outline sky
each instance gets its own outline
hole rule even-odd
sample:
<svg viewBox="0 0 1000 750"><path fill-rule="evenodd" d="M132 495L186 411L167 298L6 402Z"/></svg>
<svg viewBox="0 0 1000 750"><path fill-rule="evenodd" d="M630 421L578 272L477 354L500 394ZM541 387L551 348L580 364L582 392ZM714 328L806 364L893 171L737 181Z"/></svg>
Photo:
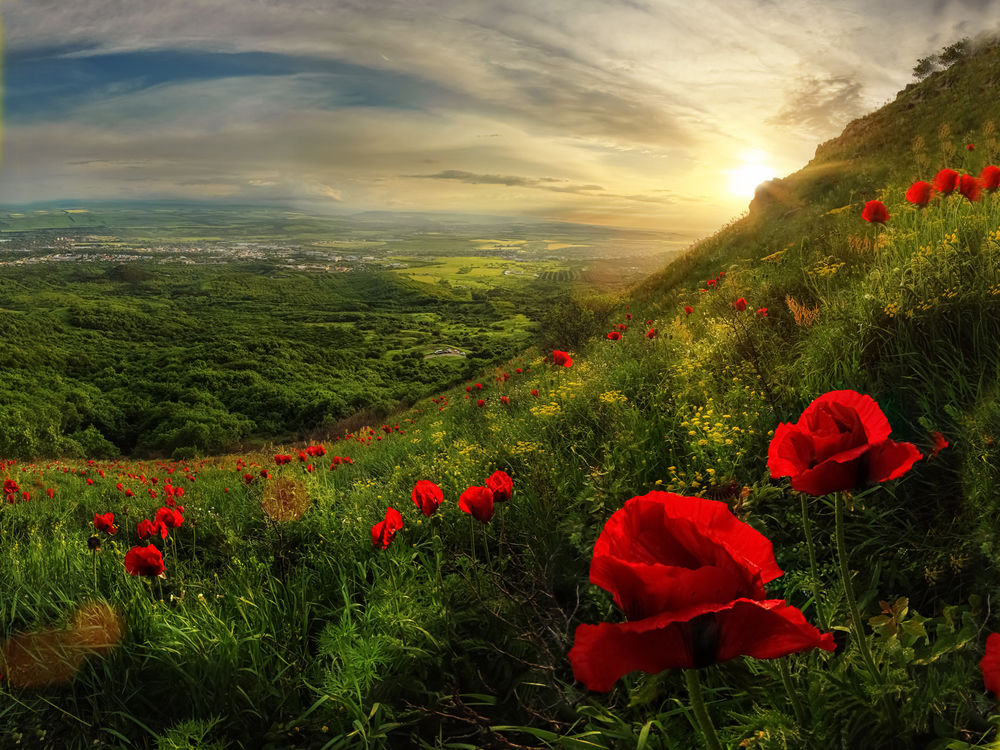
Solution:
<svg viewBox="0 0 1000 750"><path fill-rule="evenodd" d="M4 0L0 9L3 26L3 116L0 205L53 200L186 199L274 205L323 213L448 211L664 230L702 237L745 210L757 182L796 171L851 120L886 103L911 80L915 61L963 37L1000 29L1000 0L839 0L343 0Z"/></svg>

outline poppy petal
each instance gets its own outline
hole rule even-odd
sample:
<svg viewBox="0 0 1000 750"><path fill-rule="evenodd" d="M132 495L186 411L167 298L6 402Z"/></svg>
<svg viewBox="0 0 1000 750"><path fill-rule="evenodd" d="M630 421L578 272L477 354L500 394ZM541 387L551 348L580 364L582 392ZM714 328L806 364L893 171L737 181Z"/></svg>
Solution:
<svg viewBox="0 0 1000 750"><path fill-rule="evenodd" d="M900 477L910 469L916 461L923 457L920 451L912 443L887 440L882 443L873 447L869 454L869 471L868 480L875 482L881 482Z"/></svg>
<svg viewBox="0 0 1000 750"><path fill-rule="evenodd" d="M831 633L822 633L807 622L802 612L780 600L756 601L740 598L721 608L695 607L675 612L667 612L639 621L617 624L582 625L577 628L569 658L576 679L593 691L608 692L620 677L637 670L653 674L669 669L688 669L728 660L740 655L748 655L757 658L774 658L815 648L831 651L836 648Z"/></svg>

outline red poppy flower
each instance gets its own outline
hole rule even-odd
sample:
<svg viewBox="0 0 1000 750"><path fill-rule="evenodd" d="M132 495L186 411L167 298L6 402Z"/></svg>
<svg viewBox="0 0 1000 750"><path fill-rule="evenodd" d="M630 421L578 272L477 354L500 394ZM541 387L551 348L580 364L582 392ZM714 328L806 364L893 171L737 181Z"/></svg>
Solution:
<svg viewBox="0 0 1000 750"><path fill-rule="evenodd" d="M975 150L975 147L973 143L968 143L966 146L966 151L971 151Z"/></svg>
<svg viewBox="0 0 1000 750"><path fill-rule="evenodd" d="M616 341L621 339L621 333L617 331L612 331L607 334L607 339Z"/></svg>
<svg viewBox="0 0 1000 750"><path fill-rule="evenodd" d="M575 678L592 691L608 692L619 678L632 671L640 670L653 675L667 669L688 669L708 666L744 655L760 659L773 659L815 648L832 651L836 649L832 634L823 633L807 622L801 611L782 600L739 599L716 605L698 605L671 612L665 612L633 622L578 626L569 655Z"/></svg>
<svg viewBox="0 0 1000 750"><path fill-rule="evenodd" d="M902 476L922 456L913 444L888 440L891 428L887 419L873 398L850 390L831 391L813 401L803 412L798 423L780 423L768 449L768 466L773 477L790 476L793 489L813 495L820 495L856 488L868 482L882 482Z"/></svg>
<svg viewBox="0 0 1000 750"><path fill-rule="evenodd" d="M493 491L487 487L475 486L467 488L459 497L459 508L463 511L470 514L477 520L484 523L489 523L494 513L494 499Z"/></svg>
<svg viewBox="0 0 1000 750"><path fill-rule="evenodd" d="M933 448L928 458L935 458L940 452L940 451L949 446L949 442L943 437L942 433L938 431L934 431L931 436L933 440Z"/></svg>
<svg viewBox="0 0 1000 750"><path fill-rule="evenodd" d="M289 455L277 454L274 458L276 465L283 465L291 462L293 456Z"/></svg>
<svg viewBox="0 0 1000 750"><path fill-rule="evenodd" d="M653 339L655 338L657 334L657 330L654 328L650 328L646 335L647 340L648 339Z"/></svg>
<svg viewBox="0 0 1000 750"><path fill-rule="evenodd" d="M954 191L957 185L959 176L955 170L945 168L939 171L935 176L933 180L933 186L936 191L946 194L949 194Z"/></svg>
<svg viewBox="0 0 1000 750"><path fill-rule="evenodd" d="M500 399L501 404L505 405L509 405L510 401L509 397L507 396L501 396Z"/></svg>
<svg viewBox="0 0 1000 750"><path fill-rule="evenodd" d="M738 311L745 311L747 307L747 301L741 297L734 302L734 308Z"/></svg>
<svg viewBox="0 0 1000 750"><path fill-rule="evenodd" d="M981 187L989 192L995 192L1000 186L1000 168L993 165L985 166L979 176Z"/></svg>
<svg viewBox="0 0 1000 750"><path fill-rule="evenodd" d="M170 528L176 528L182 525L184 520L183 516L179 511L169 507L161 507L157 512L154 519L154 523L161 523Z"/></svg>
<svg viewBox="0 0 1000 750"><path fill-rule="evenodd" d="M477 402L477 407L481 407L480 408L484 407L486 403L484 399L478 399Z"/></svg>
<svg viewBox="0 0 1000 750"><path fill-rule="evenodd" d="M707 280L706 285L709 287L715 287L717 282L716 283L716 279L709 279L711 280Z"/></svg>
<svg viewBox="0 0 1000 750"><path fill-rule="evenodd" d="M689 306L685 306L684 308L684 312L688 315L692 314L693 312L693 307Z"/></svg>
<svg viewBox="0 0 1000 750"><path fill-rule="evenodd" d="M507 501L511 498L513 487L512 478L504 471L498 470L491 475L486 481L486 486L493 492L493 502L503 502Z"/></svg>
<svg viewBox="0 0 1000 750"><path fill-rule="evenodd" d="M109 534L113 534L117 532L117 528L114 525L114 516L113 512L108 512L102 515L95 514L93 524L97 530L103 531Z"/></svg>
<svg viewBox="0 0 1000 750"><path fill-rule="evenodd" d="M472 389L472 386L466 386L466 391L471 393Z"/></svg>
<svg viewBox="0 0 1000 750"><path fill-rule="evenodd" d="M8 494L20 491L19 486L15 480L9 478L5 478L3 485L3 491Z"/></svg>
<svg viewBox="0 0 1000 750"><path fill-rule="evenodd" d="M925 181L915 181L907 191L904 198L909 202L918 206L923 207L927 205L933 197L934 189L931 184Z"/></svg>
<svg viewBox="0 0 1000 750"><path fill-rule="evenodd" d="M392 542L397 531L403 528L403 522L402 517L399 511L389 506L386 511L384 520L377 523L372 527L371 531L373 547L381 549L386 549Z"/></svg>
<svg viewBox="0 0 1000 750"><path fill-rule="evenodd" d="M960 193L971 202L977 202L980 198L980 186L977 179L971 175L964 174L960 176L958 188Z"/></svg>
<svg viewBox="0 0 1000 750"><path fill-rule="evenodd" d="M618 328L620 331L624 331L626 330L626 326L624 324L620 324L619 323Z"/></svg>
<svg viewBox="0 0 1000 750"><path fill-rule="evenodd" d="M755 312L762 317L767 317L768 315L766 306L762 308L760 308Z"/></svg>
<svg viewBox="0 0 1000 750"><path fill-rule="evenodd" d="M801 612L779 600L766 600L763 585L783 574L773 557L771 542L753 528L737 519L722 502L653 491L631 499L609 519L596 542L590 572L591 582L609 591L630 622L578 626L569 658L576 678L592 690L608 691L619 677L638 669L652 674L670 668L698 668L745 654L759 658L773 658L815 647L834 650L833 638L808 624Z"/></svg>
<svg viewBox="0 0 1000 750"><path fill-rule="evenodd" d="M168 532L166 525L161 522L155 523L147 519L143 519L139 524L137 528L137 533L141 541L144 540L158 533L164 540L167 536Z"/></svg>
<svg viewBox="0 0 1000 750"><path fill-rule="evenodd" d="M538 397L539 393L538 389L533 389L528 393L534 397Z"/></svg>
<svg viewBox="0 0 1000 750"><path fill-rule="evenodd" d="M515 371L516 374L522 374L523 372L522 368L516 368Z"/></svg>
<svg viewBox="0 0 1000 750"><path fill-rule="evenodd" d="M626 314L626 319L629 321L633 320L632 319L632 315L629 313Z"/></svg>
<svg viewBox="0 0 1000 750"><path fill-rule="evenodd" d="M413 489L412 494L412 498L413 502L425 516L431 516L437 509L443 501L443 493L439 486L429 480L418 480Z"/></svg>
<svg viewBox="0 0 1000 750"><path fill-rule="evenodd" d="M157 576L165 577L165 568L161 551L154 546L148 545L141 547L133 547L126 554L124 560L125 569L132 576L139 575L153 577Z"/></svg>
<svg viewBox="0 0 1000 750"><path fill-rule="evenodd" d="M568 368L572 366L573 360L567 352L559 350L553 350L552 355L553 365L561 366Z"/></svg>
<svg viewBox="0 0 1000 750"><path fill-rule="evenodd" d="M886 206L880 200L871 200L866 202L862 212L862 218L866 221L872 223L884 223L889 220L890 216Z"/></svg>
<svg viewBox="0 0 1000 750"><path fill-rule="evenodd" d="M991 633L987 638L984 655L979 663L986 688L1000 697L1000 633Z"/></svg>
<svg viewBox="0 0 1000 750"><path fill-rule="evenodd" d="M478 382L476 382L474 387L478 390L482 390L483 388L483 384Z"/></svg>
<svg viewBox="0 0 1000 750"><path fill-rule="evenodd" d="M725 277L726 276L726 272L725 271L721 271L718 273L718 277L721 278Z"/></svg>

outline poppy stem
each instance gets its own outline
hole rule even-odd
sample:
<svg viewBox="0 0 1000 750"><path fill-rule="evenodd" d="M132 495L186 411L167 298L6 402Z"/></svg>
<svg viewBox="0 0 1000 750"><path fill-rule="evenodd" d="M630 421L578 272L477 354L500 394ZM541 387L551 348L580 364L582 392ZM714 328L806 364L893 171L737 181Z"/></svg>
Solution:
<svg viewBox="0 0 1000 750"><path fill-rule="evenodd" d="M834 497L835 515L835 537L838 555L840 573L848 604L850 615L855 633L856 644L872 677L876 682L880 681L880 675L876 666L864 629L863 623L851 580L844 530L843 509L847 501L843 495L839 494Z"/></svg>
<svg viewBox="0 0 1000 750"><path fill-rule="evenodd" d="M799 493L803 532L809 558L811 583L814 600L814 607L817 615L817 619L824 628L828 628L829 624L824 616L824 609L821 605L820 586L818 575L818 567L816 559L815 547L812 536L808 515L807 497L805 493Z"/></svg>
<svg viewBox="0 0 1000 750"><path fill-rule="evenodd" d="M98 588L97 565L97 551L96 549L92 551L93 571L94 590L96 595Z"/></svg>
<svg viewBox="0 0 1000 750"><path fill-rule="evenodd" d="M469 519L470 525L471 556L473 561L477 560L476 559L475 548L475 527L473 519L470 513Z"/></svg>
<svg viewBox="0 0 1000 750"><path fill-rule="evenodd" d="M700 680L697 669L685 669L684 672L690 699L691 706L708 750L724 750L719 739L705 704Z"/></svg>
<svg viewBox="0 0 1000 750"><path fill-rule="evenodd" d="M799 728L806 732L806 721L803 707L793 686L788 662L788 658L778 658L781 679L794 712Z"/></svg>

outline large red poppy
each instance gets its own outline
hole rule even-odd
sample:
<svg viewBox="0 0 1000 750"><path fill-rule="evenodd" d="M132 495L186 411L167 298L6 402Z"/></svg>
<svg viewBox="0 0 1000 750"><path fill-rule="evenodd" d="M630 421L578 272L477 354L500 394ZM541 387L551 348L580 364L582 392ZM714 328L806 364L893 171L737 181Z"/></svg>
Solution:
<svg viewBox="0 0 1000 750"><path fill-rule="evenodd" d="M381 549L386 549L394 539L395 533L403 527L403 521L401 513L390 506L386 511L384 520L377 523L372 527L371 531L373 547Z"/></svg>
<svg viewBox="0 0 1000 750"><path fill-rule="evenodd" d="M925 181L917 181L912 184L905 194L905 199L911 203L921 207L926 206L930 201L934 193L934 189L931 184Z"/></svg>
<svg viewBox="0 0 1000 750"><path fill-rule="evenodd" d="M494 513L494 493L489 487L474 486L466 489L459 497L459 508L463 511L470 514L477 520L484 523L489 523Z"/></svg>
<svg viewBox="0 0 1000 750"><path fill-rule="evenodd" d="M95 514L93 522L96 529L103 531L109 534L114 534L117 532L117 528L114 524L114 515L112 511L104 514Z"/></svg>
<svg viewBox="0 0 1000 750"><path fill-rule="evenodd" d="M148 519L144 519L138 523L137 534L141 540L147 539L155 534L159 534L161 538L166 539L168 532L167 526L161 522L154 523Z"/></svg>
<svg viewBox="0 0 1000 750"><path fill-rule="evenodd" d="M165 575L165 567L161 551L154 546L150 545L142 547L133 547L125 554L124 565L128 573L133 576L139 575L152 577Z"/></svg>
<svg viewBox="0 0 1000 750"><path fill-rule="evenodd" d="M415 485L412 491L412 499L414 503L425 516L431 516L437 509L443 500L443 493L439 486L429 480L418 480Z"/></svg>
<svg viewBox="0 0 1000 750"><path fill-rule="evenodd" d="M888 221L890 217L888 210L884 203L878 200L867 201L862 211L862 218L866 221L872 223L884 223Z"/></svg>
<svg viewBox="0 0 1000 750"><path fill-rule="evenodd" d="M850 390L831 391L813 401L804 411L796 424L780 423L768 449L768 466L773 477L789 476L794 489L813 495L821 495L859 487L869 482L881 482L897 478L909 470L922 455L913 444L888 440L891 428L887 419L873 398Z"/></svg>
<svg viewBox="0 0 1000 750"><path fill-rule="evenodd" d="M989 165L984 167L980 174L979 179L982 188L990 192L996 191L1000 185L1000 168L993 165Z"/></svg>
<svg viewBox="0 0 1000 750"><path fill-rule="evenodd" d="M568 368L572 366L573 360L567 352L559 350L553 350L552 355L553 365L561 366Z"/></svg>
<svg viewBox="0 0 1000 750"><path fill-rule="evenodd" d="M948 194L954 191L957 186L959 175L955 170L945 168L939 171L935 176L933 180L933 185L934 189L941 193Z"/></svg>
<svg viewBox="0 0 1000 750"><path fill-rule="evenodd" d="M971 202L978 202L981 194L979 182L974 176L967 174L962 174L959 180L958 187L960 193Z"/></svg>
<svg viewBox="0 0 1000 750"><path fill-rule="evenodd" d="M595 545L589 580L611 592L629 622L578 626L569 658L576 678L592 690L608 691L619 677L637 669L654 673L670 668L698 668L746 654L759 658L773 658L815 647L834 650L833 639L807 623L801 612L779 600L766 600L763 585L783 574L775 562L771 544L764 536L735 517L724 503L663 492L653 492L630 500L608 520Z"/></svg>
<svg viewBox="0 0 1000 750"><path fill-rule="evenodd" d="M176 528L182 525L184 521L184 517L178 510L168 507L162 507L158 509L154 519L155 524L162 524L169 528Z"/></svg>
<svg viewBox="0 0 1000 750"><path fill-rule="evenodd" d="M493 492L493 502L504 502L510 499L512 495L513 486L512 479L506 472L498 470L486 479L486 486Z"/></svg>
<svg viewBox="0 0 1000 750"><path fill-rule="evenodd" d="M739 598L764 599L763 585L783 574L774 559L771 543L761 534L735 517L724 502L655 491L631 499L608 519L595 544L590 571L591 582L609 591L630 620L641 619L663 611L680 609L695 604L727 602Z"/></svg>

